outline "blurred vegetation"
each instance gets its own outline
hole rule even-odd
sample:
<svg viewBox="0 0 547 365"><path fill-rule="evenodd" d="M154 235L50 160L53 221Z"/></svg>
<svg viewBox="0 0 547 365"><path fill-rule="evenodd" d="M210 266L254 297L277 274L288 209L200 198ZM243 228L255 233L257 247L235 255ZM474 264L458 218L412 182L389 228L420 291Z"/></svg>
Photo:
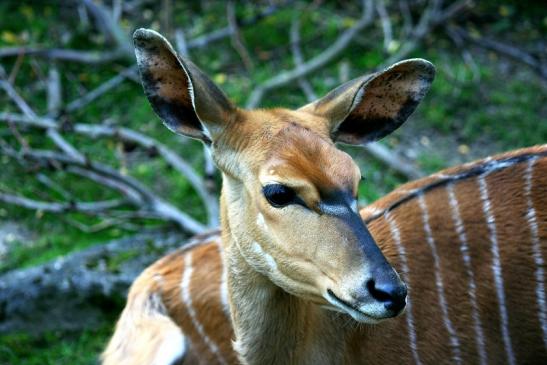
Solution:
<svg viewBox="0 0 547 365"><path fill-rule="evenodd" d="M431 91L410 121L383 142L427 173L447 166L501 151L547 142L547 110L545 82L534 70L521 63L472 43L456 44L442 27L436 27L408 57L420 57L431 60L439 70ZM190 57L241 107L255 86L284 70L294 68L288 31L295 16L300 16L302 52L305 60L319 53L331 44L342 31L352 26L361 10L359 2L318 1L311 5L303 1L293 1L288 7L277 1L265 2L237 2L235 7L237 19L250 19L271 4L279 4L279 10L250 26L240 26L241 36L251 57L253 68L247 69L228 38L211 46L190 51ZM99 225L102 218L76 213L57 215L0 203L0 221L16 221L32 231L32 242L14 242L7 256L0 259L0 273L17 268L29 267L95 244L133 233L144 227L154 227L166 224L158 219L134 219L129 224L115 225L87 232L81 227ZM104 51L112 48L112 42L79 15L77 1L21 1L0 1L0 48L30 45L46 48L65 48ZM141 86L136 82L128 80L83 108L59 114L69 130L71 123L107 124L135 129L164 143L190 163L202 177L204 160L200 143L176 136L163 127L145 100ZM206 212L191 185L161 159L156 159L150 151L142 151L114 139L90 139L66 132L65 138L84 153L136 178L201 222L205 222ZM102 64L50 61L23 55L0 60L17 91L39 115L47 114L47 89L45 82L50 68L56 65L60 71L63 99L67 104L95 88L133 64L133 60L122 58ZM539 2L489 1L478 1L453 21L474 37L484 36L520 46L545 61L545 41L547 33L547 6ZM0 364L93 364L111 329L110 324L100 329L81 332L54 332L37 335L20 333L0 336ZM227 25L225 3L213 1L134 1L120 1L128 8L121 13L120 24L127 35L140 25L160 30L173 41L175 28L182 28L187 41ZM397 1L386 1L395 34L387 50L383 47L380 19L376 19L336 60L306 78L319 96L340 84L345 72L351 78L373 70L401 47L397 42L403 21L397 10ZM21 166L3 153L0 157L0 191L12 192L40 200L63 199L62 193L53 191L46 194L44 185L34 178L36 172L32 166ZM371 202L403 182L405 178L355 147L344 147L356 158L366 178L360 188L361 203ZM44 173L83 202L112 199L117 195L90 181L55 169ZM261 106L297 107L308 102L296 82L267 94ZM24 135L25 142L35 148L54 148L40 129L28 129ZM19 147L13 128L2 122L0 126L0 138L12 147ZM0 91L0 104L4 112L18 112L17 107ZM426 1L408 1L415 21ZM166 21L163 6L169 3L171 19ZM111 9L114 2L104 1L106 8Z"/></svg>

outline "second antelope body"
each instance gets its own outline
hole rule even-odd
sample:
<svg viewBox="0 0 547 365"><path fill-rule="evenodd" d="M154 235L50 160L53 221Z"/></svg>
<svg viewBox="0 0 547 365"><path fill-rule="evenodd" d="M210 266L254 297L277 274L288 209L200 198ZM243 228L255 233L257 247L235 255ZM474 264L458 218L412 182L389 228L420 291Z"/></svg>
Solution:
<svg viewBox="0 0 547 365"><path fill-rule="evenodd" d="M428 61L417 59L402 61L385 70L346 83L319 100L299 109L242 110L234 106L194 64L177 56L167 41L154 31L138 30L133 37L144 90L154 109L172 131L200 139L211 147L214 160L223 174L220 236L203 237L194 245L170 255L148 268L135 282L113 337L104 355L104 364L129 364L220 363L269 364L522 363L547 363L547 311L545 301L545 257L547 246L547 147L531 148L451 170L407 185L359 212L356 195L361 173L351 157L336 148L335 142L361 144L381 138L400 126L423 98L433 80L434 68Z"/></svg>

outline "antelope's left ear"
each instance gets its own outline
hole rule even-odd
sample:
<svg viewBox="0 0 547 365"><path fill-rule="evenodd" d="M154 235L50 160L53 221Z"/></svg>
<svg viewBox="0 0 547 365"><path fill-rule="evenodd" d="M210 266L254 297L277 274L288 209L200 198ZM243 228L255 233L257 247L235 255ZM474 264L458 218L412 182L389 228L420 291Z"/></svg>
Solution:
<svg viewBox="0 0 547 365"><path fill-rule="evenodd" d="M391 133L404 123L428 91L435 75L435 67L429 62L422 59L409 59L397 63L382 71L350 81L333 90L322 98L301 108L299 110L326 117L330 124L331 135L334 141L357 145L377 140Z"/></svg>

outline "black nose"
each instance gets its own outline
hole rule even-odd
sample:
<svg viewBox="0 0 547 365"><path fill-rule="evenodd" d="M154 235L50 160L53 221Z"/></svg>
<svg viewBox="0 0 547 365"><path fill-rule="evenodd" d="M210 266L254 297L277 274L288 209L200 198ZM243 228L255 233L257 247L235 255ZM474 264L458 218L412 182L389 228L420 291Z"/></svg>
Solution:
<svg viewBox="0 0 547 365"><path fill-rule="evenodd" d="M390 311L395 315L401 312L404 308L406 304L407 289L405 285L399 281L398 283L391 280L387 282L377 281L371 279L367 282L366 286L371 296L378 301L383 303L385 308Z"/></svg>

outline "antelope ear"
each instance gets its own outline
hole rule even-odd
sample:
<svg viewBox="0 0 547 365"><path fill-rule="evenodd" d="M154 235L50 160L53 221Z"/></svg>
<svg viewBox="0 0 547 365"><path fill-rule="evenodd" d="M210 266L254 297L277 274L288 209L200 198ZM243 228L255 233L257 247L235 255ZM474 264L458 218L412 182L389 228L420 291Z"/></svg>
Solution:
<svg viewBox="0 0 547 365"><path fill-rule="evenodd" d="M217 86L200 70L192 62L177 55L173 48L165 38L155 31L146 29L137 29L133 36L137 61L142 84L146 95L153 109L169 129L175 132L210 143L222 129L224 124L230 120L230 115L235 112L235 108Z"/></svg>
<svg viewBox="0 0 547 365"><path fill-rule="evenodd" d="M428 91L435 74L435 67L429 62L422 59L409 59L397 63L382 71L350 81L338 87L319 100L300 108L301 110L326 117L330 124L331 135L334 141L357 145L377 140L391 133L404 123Z"/></svg>

